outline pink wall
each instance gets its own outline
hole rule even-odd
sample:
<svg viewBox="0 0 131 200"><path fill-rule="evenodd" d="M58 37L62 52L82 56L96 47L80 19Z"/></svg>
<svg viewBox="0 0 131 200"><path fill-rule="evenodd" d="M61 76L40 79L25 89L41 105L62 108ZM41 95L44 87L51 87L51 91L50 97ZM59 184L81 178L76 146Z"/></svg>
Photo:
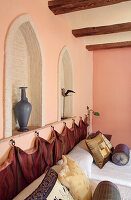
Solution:
<svg viewBox="0 0 131 200"><path fill-rule="evenodd" d="M113 144L116 145L120 143L126 143L131 149L131 48L120 48L122 49L104 50L94 51L93 58L94 63L93 80L93 105L94 110L99 111L101 115L99 118L94 117L93 124L93 131L100 130L104 133L111 134L113 135L112 140Z"/></svg>
<svg viewBox="0 0 131 200"><path fill-rule="evenodd" d="M76 38L72 35L70 26L68 25L64 16L55 16L48 8L48 0L39 0L35 1L31 0L0 0L0 120L0 138L3 138L3 130L4 132L3 123L3 103L4 99L3 95L4 91L4 55L5 41L8 29L11 24L15 19L17 17L25 13L29 14L31 16L40 36L42 43L43 43L45 63L45 120L46 124L57 121L57 89L58 75L57 77L58 69L58 65L59 55L63 47L66 46L68 47L72 59L74 71L74 89L76 92L74 99L74 115L79 116L83 115L86 111L86 105L92 106L92 74L93 64L92 53L87 51L84 44L81 40ZM9 146L8 141L4 144L2 141L2 145L0 142L0 151L4 154L7 149L7 143ZM25 136L17 143L23 147L22 143L25 141ZM29 145L25 144L24 149L29 148ZM28 135L28 139L32 139L33 136Z"/></svg>

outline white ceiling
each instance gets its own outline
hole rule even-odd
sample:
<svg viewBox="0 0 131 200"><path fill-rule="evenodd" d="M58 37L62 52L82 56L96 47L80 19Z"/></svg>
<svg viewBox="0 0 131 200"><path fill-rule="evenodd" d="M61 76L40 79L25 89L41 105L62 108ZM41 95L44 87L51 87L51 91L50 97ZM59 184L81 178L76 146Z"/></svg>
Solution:
<svg viewBox="0 0 131 200"><path fill-rule="evenodd" d="M118 24L122 23L131 22L131 1L127 1L125 2L124 2L108 6L106 6L90 9L79 11L77 11L65 14L64 15L66 18L72 29L76 29L92 27L103 26L107 25ZM91 36L82 37L83 41L84 41L85 45L99 44L110 43L118 42L131 41L131 31L127 31L129 32L125 32L108 34L101 35Z"/></svg>

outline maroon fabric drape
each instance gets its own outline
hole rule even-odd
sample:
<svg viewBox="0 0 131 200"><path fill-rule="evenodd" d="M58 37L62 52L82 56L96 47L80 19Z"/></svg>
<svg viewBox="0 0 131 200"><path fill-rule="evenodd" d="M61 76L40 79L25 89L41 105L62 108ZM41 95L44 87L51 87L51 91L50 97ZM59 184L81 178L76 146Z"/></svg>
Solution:
<svg viewBox="0 0 131 200"><path fill-rule="evenodd" d="M80 141L80 129L78 125L74 122L73 122L71 130L74 132L74 137L75 145L79 143Z"/></svg>
<svg viewBox="0 0 131 200"><path fill-rule="evenodd" d="M0 166L0 200L4 200L11 199L15 196L23 189L42 174L49 165L49 167L57 163L57 161L61 159L63 155L67 154L78 142L86 138L87 134L87 119L86 117L84 121L81 119L78 127L74 122L73 124L71 129L70 129L65 125L61 134L54 130L51 132L51 136L49 140L48 141L40 137L36 138L34 147L30 150L26 151L24 151L18 147L12 147L11 151L10 151L8 159L4 162L4 164Z"/></svg>
<svg viewBox="0 0 131 200"><path fill-rule="evenodd" d="M57 136L53 133L52 132L50 139L48 141L40 137L39 138L41 142L42 152L42 157L45 161L46 166L51 166L49 167L53 166L54 162L54 145L56 137Z"/></svg>
<svg viewBox="0 0 131 200"><path fill-rule="evenodd" d="M0 200L10 200L14 197L22 190L27 186L26 182L24 178L18 161L16 155L15 149L13 146L10 151L7 159L0 167Z"/></svg>
<svg viewBox="0 0 131 200"><path fill-rule="evenodd" d="M16 149L18 159L24 176L28 184L29 184L34 180L40 176L44 171L46 166L44 158L42 156L42 150L41 143L39 139L40 138L36 138L35 143L35 147L32 149L28 151L24 151L18 147L15 147Z"/></svg>
<svg viewBox="0 0 131 200"><path fill-rule="evenodd" d="M85 123L81 118L79 122L80 134L80 141L86 138L87 136L87 123Z"/></svg>

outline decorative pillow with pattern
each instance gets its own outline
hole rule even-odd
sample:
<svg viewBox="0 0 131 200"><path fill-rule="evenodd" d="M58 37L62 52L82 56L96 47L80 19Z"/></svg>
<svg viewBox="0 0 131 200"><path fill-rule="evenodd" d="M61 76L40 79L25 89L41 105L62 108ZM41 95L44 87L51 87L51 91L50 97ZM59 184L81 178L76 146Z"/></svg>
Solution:
<svg viewBox="0 0 131 200"><path fill-rule="evenodd" d="M91 139L86 139L86 142L87 146L91 153L95 161L96 165L100 168L102 168L106 162L108 162L110 159L111 150L110 149L103 138L102 134L100 132L95 138Z"/></svg>
<svg viewBox="0 0 131 200"><path fill-rule="evenodd" d="M107 181L103 181L99 183L96 188L93 195L93 200L121 200L120 194L119 190L116 185L111 182Z"/></svg>
<svg viewBox="0 0 131 200"><path fill-rule="evenodd" d="M118 144L115 148L115 149L112 156L112 162L117 165L121 166L126 165L129 161L130 155L130 151L127 145L123 144Z"/></svg>
<svg viewBox="0 0 131 200"><path fill-rule="evenodd" d="M36 190L24 200L32 200L36 199L43 200L73 200L73 198L65 186L61 185L61 184L58 179L58 175L53 169L49 169L43 180Z"/></svg>
<svg viewBox="0 0 131 200"><path fill-rule="evenodd" d="M63 156L62 155L63 163L61 167L61 171L59 172L58 177L59 181L68 188L71 194L75 200L91 200L91 191L89 179L86 176L82 170L75 161L74 161L67 156Z"/></svg>

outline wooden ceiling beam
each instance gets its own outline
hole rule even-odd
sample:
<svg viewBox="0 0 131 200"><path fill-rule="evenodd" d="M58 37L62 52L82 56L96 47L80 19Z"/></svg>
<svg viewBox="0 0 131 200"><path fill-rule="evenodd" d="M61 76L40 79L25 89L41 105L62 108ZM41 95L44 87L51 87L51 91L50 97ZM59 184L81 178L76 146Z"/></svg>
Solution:
<svg viewBox="0 0 131 200"><path fill-rule="evenodd" d="M76 37L90 36L99 35L106 34L117 33L122 32L131 31L131 22L129 22L125 23L117 24L105 26L93 27L78 29L72 30L72 34Z"/></svg>
<svg viewBox="0 0 131 200"><path fill-rule="evenodd" d="M88 9L100 7L105 6L111 5L123 2L129 1L131 0L53 0L48 2L48 5L50 9L55 15L68 13L72 12L77 11Z"/></svg>
<svg viewBox="0 0 131 200"><path fill-rule="evenodd" d="M126 42L122 42L110 43L101 44L91 45L86 45L86 49L90 51L98 50L102 49L106 49L119 48L127 47L131 47L131 41L124 41Z"/></svg>

